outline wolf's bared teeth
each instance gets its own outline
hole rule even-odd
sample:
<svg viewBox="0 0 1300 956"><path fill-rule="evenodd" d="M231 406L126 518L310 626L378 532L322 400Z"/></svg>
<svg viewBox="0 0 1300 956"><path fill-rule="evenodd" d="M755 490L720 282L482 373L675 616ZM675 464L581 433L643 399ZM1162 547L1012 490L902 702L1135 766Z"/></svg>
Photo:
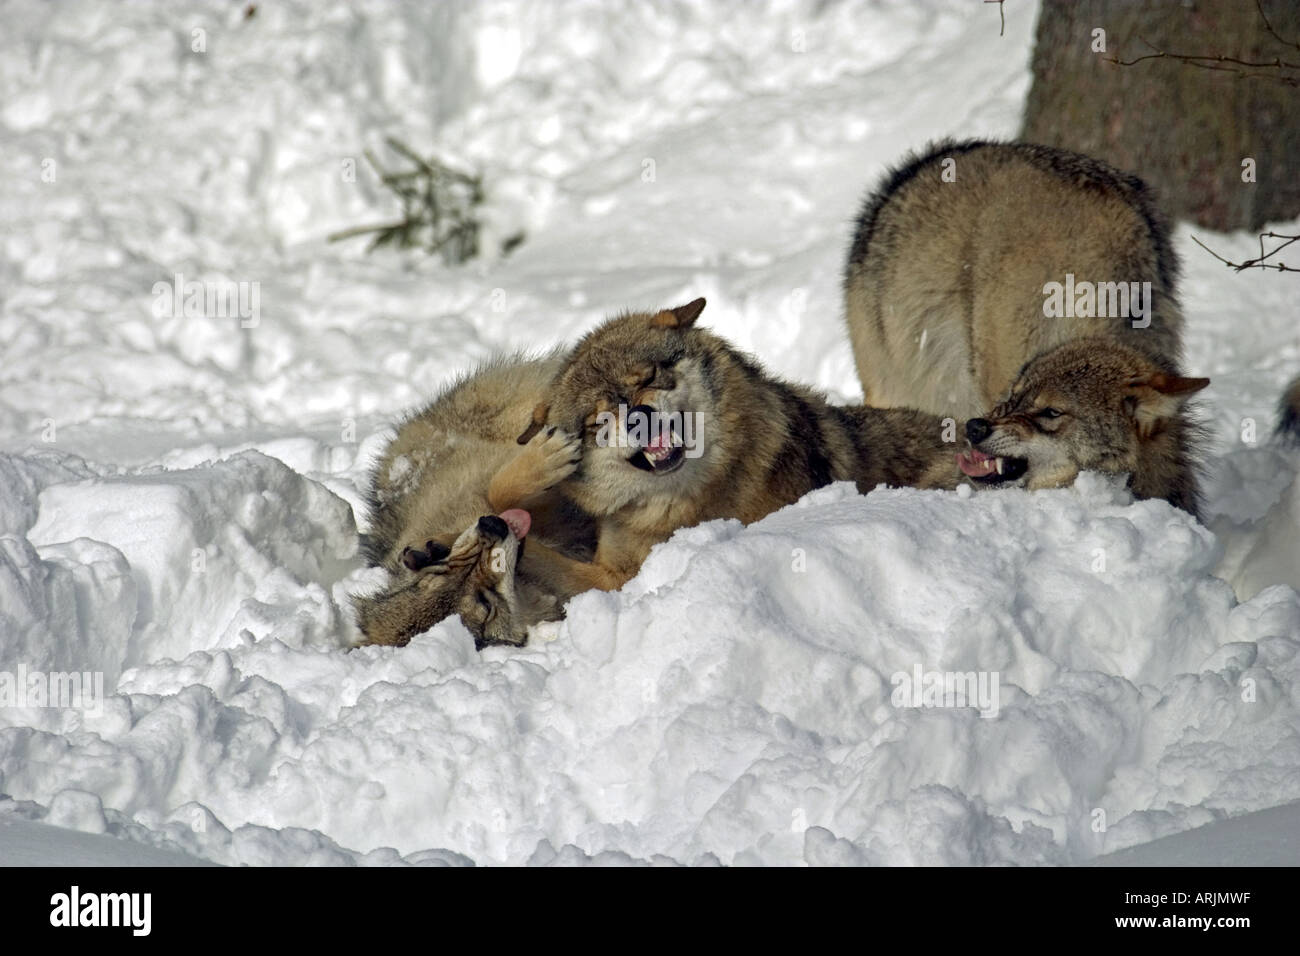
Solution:
<svg viewBox="0 0 1300 956"><path fill-rule="evenodd" d="M999 475L1003 475L1004 462L1004 458L998 457L996 460L996 469Z"/></svg>

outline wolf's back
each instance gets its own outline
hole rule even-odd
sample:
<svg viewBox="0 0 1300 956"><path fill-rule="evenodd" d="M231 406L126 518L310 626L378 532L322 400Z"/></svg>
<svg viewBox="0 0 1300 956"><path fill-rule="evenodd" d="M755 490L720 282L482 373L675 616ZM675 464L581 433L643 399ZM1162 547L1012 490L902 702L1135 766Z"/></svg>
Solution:
<svg viewBox="0 0 1300 956"><path fill-rule="evenodd" d="M973 416L989 409L1029 359L1074 336L1103 333L1140 351L1173 373L1181 361L1181 314L1175 297L1179 265L1166 224L1142 180L1089 157L1035 144L945 140L903 160L866 199L860 211L844 274L845 314L858 371L868 404ZM1124 297L1117 316L1082 310L1077 318L1049 317L1046 292L1052 283L1072 287L1075 279ZM1146 324L1131 320L1129 289L1145 291Z"/></svg>

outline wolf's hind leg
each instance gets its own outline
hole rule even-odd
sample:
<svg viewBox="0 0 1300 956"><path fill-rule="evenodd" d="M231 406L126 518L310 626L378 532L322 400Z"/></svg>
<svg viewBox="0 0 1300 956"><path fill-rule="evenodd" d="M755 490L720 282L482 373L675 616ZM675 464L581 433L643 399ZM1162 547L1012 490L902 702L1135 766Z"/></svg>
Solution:
<svg viewBox="0 0 1300 956"><path fill-rule="evenodd" d="M547 579L548 589L555 593L568 596L590 590L616 590L624 585L633 575L596 563L577 560L570 558L538 541L530 539L527 545L529 552L526 557L532 568L537 568Z"/></svg>

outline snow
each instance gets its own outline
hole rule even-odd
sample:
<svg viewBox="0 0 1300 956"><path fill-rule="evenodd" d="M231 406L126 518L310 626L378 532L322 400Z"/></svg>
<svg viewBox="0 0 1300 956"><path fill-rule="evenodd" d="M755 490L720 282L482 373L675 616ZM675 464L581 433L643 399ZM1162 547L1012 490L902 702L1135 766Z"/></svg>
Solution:
<svg viewBox="0 0 1300 956"><path fill-rule="evenodd" d="M204 861L179 853L158 850L136 843L69 829L15 819L0 823L0 844L4 849L4 864L12 866L204 866Z"/></svg>
<svg viewBox="0 0 1300 956"><path fill-rule="evenodd" d="M1097 858L1093 863L1100 866L1162 866L1294 866L1300 853L1300 803L1293 803L1219 821Z"/></svg>
<svg viewBox="0 0 1300 956"><path fill-rule="evenodd" d="M226 864L1082 863L1207 825L1251 827L1257 843L1295 828L1271 808L1300 799L1300 454L1267 444L1277 394L1300 366L1294 279L1226 271L1190 242L1194 233L1231 258L1256 241L1180 227L1190 371L1213 377L1202 404L1210 429L1207 525L1087 474L1071 490L970 495L832 486L748 528L724 521L678 532L621 592L582 594L525 649L477 652L460 622L446 621L404 648L343 649L355 636L346 596L378 581L356 556L361 488L397 414L494 351L551 347L619 310L710 298L702 321L782 373L850 400L859 395L840 318L838 273L860 194L903 152L941 135L1013 135L1026 92L1034 10L1012 4L1002 38L991 6L892 2L626 5L522 2L351 5L340 0L215 8L205 4L14 4L0 43L0 333L0 673L102 673L106 695L85 707L0 705L0 862L151 861L162 852ZM328 233L392 213L360 155L390 134L485 172L493 237L528 233L515 253L450 270L422 254L363 253L364 241L329 245ZM969 707L895 706L901 679L917 672L996 678L996 716ZM258 316L194 317L157 305L178 274L183 281L258 283ZM1169 861L1242 859L1214 840ZM1294 841L1272 840L1275 862L1300 862Z"/></svg>

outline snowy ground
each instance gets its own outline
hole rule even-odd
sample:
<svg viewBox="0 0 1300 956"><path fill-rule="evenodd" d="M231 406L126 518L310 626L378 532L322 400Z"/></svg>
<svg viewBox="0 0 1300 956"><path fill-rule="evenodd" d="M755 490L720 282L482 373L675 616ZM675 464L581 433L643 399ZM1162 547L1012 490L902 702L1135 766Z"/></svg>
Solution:
<svg viewBox="0 0 1300 956"><path fill-rule="evenodd" d="M1227 272L1180 232L1191 371L1214 378L1203 404L1213 432L1208 529L1160 503L1136 503L1091 475L1068 491L975 495L827 488L749 528L723 522L679 532L620 594L585 594L527 650L477 653L459 622L446 622L403 649L340 650L352 635L344 595L374 578L358 566L353 510L388 419L492 351L565 342L615 310L710 298L703 321L781 372L850 399L858 394L838 303L838 270L859 196L891 160L937 135L1013 135L1026 91L1034 10L1010 3L1003 38L993 6L904 2L523 3L260 3L250 20L238 4L9 4L0 45L0 673L99 672L106 693L89 708L0 706L0 820L1 863L30 859L34 821L227 863L536 863L658 861L745 863L1071 863L1300 798L1300 594L1300 457L1264 443L1281 385L1300 368L1295 279ZM496 234L529 233L511 258L449 270L428 258L325 243L327 233L392 213L359 155L392 133L485 170ZM894 707L894 676L920 669L996 676L996 717L972 709ZM258 283L258 320L159 314L155 284L186 280ZM1208 236L1222 254L1249 252L1253 237Z"/></svg>

